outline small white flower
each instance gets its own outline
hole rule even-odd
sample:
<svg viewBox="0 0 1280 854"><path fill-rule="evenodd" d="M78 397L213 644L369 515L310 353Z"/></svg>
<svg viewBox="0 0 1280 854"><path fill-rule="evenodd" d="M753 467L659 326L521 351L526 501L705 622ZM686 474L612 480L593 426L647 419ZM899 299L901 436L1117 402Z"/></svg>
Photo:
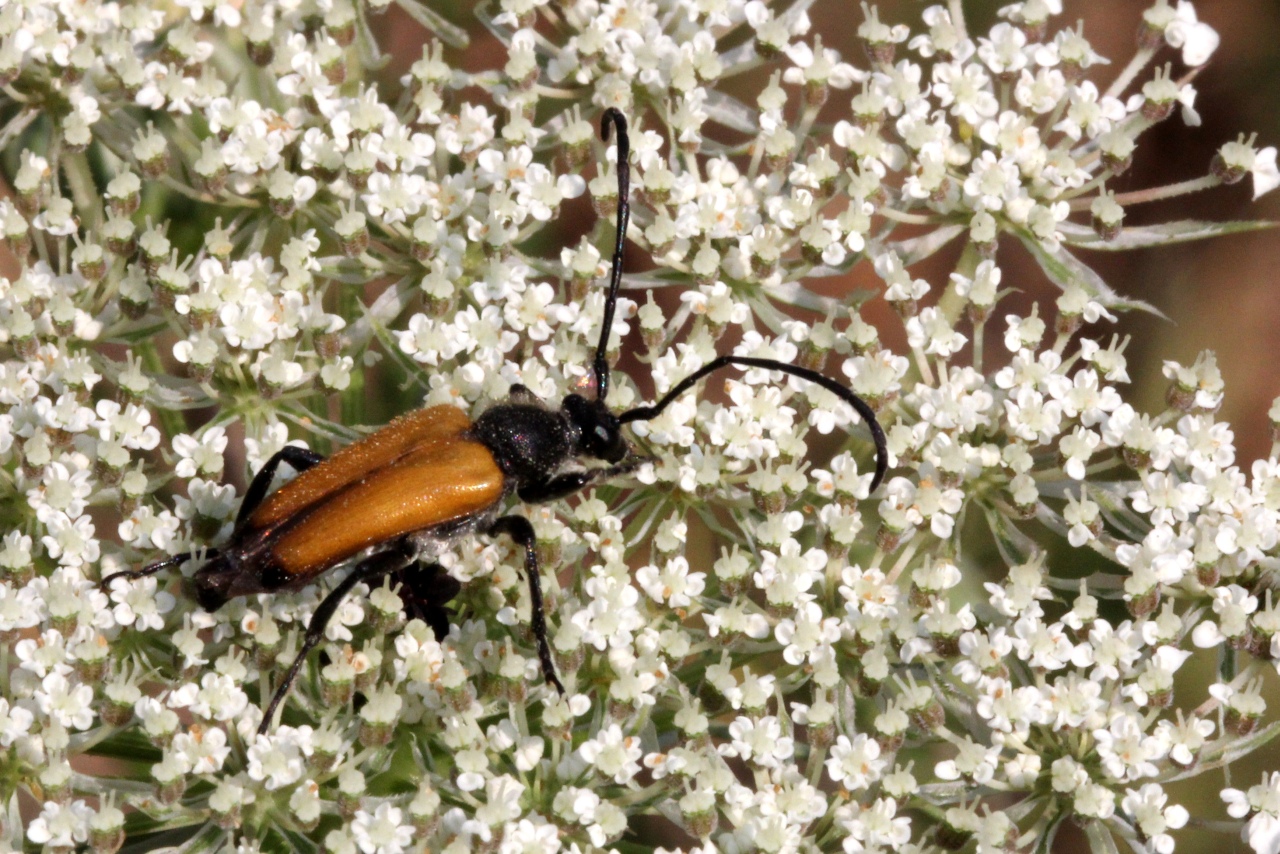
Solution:
<svg viewBox="0 0 1280 854"><path fill-rule="evenodd" d="M583 760L595 767L600 774L613 779L617 783L624 783L633 777L640 769L639 760L642 754L642 749L637 739L623 735L621 728L617 724L613 724L582 745L578 751Z"/></svg>
<svg viewBox="0 0 1280 854"><path fill-rule="evenodd" d="M690 573L687 559L682 556L677 556L667 561L661 570L651 564L636 571L636 580L651 598L672 608L687 608L692 604L693 598L701 595L705 585L705 573Z"/></svg>
<svg viewBox="0 0 1280 854"><path fill-rule="evenodd" d="M765 768L778 768L794 753L794 739L783 736L780 723L776 717L768 716L757 721L745 716L739 716L729 726L730 743L721 745L717 748L722 755L739 758Z"/></svg>
<svg viewBox="0 0 1280 854"><path fill-rule="evenodd" d="M401 854L408 850L413 840L414 832L413 825L403 822L403 811L387 802L378 805L373 814L358 809L351 823L351 834L364 854Z"/></svg>
<svg viewBox="0 0 1280 854"><path fill-rule="evenodd" d="M863 734L858 734L852 739L842 734L837 737L836 744L831 747L831 754L825 763L832 780L853 792L866 788L879 779L887 764L885 760L880 759L880 749L878 744Z"/></svg>
<svg viewBox="0 0 1280 854"><path fill-rule="evenodd" d="M909 318L906 325L909 344L914 348L921 349L928 354L948 358L958 352L967 342L966 337L954 329L943 314L933 307L925 307L917 316Z"/></svg>
<svg viewBox="0 0 1280 854"><path fill-rule="evenodd" d="M51 801L45 802L40 813L26 829L26 837L35 844L70 850L87 841L90 820L95 812L82 800L75 800L65 805Z"/></svg>
<svg viewBox="0 0 1280 854"><path fill-rule="evenodd" d="M183 478L192 478L198 473L207 476L217 476L223 469L223 456L228 444L225 428L221 426L214 426L202 432L198 438L188 434L180 434L172 439L173 450L180 458L175 467L175 474Z"/></svg>
<svg viewBox="0 0 1280 854"><path fill-rule="evenodd" d="M1280 772L1273 772L1268 775L1264 773L1260 784L1250 787L1247 792L1232 788L1223 789L1219 795L1227 805L1227 813L1234 818L1243 818L1252 815L1241 831L1241 836L1257 854L1271 854L1280 849Z"/></svg>
<svg viewBox="0 0 1280 854"><path fill-rule="evenodd" d="M257 737L249 747L247 772L250 779L263 783L268 790L277 790L301 781L305 768L305 760L313 751L313 732L310 727L295 728L286 726L279 726L269 735Z"/></svg>
<svg viewBox="0 0 1280 854"><path fill-rule="evenodd" d="M191 774L214 774L220 770L231 753L231 748L227 743L227 736L224 730L214 728L179 733L174 737L172 749L182 757Z"/></svg>
<svg viewBox="0 0 1280 854"><path fill-rule="evenodd" d="M87 729L92 725L94 718L94 711L92 707L93 690L90 686L82 684L73 684L65 675L55 672L44 677L35 696L40 712L64 727L82 730Z"/></svg>
<svg viewBox="0 0 1280 854"><path fill-rule="evenodd" d="M1219 35L1211 26L1198 20L1193 4L1187 0L1179 0L1176 11L1164 24L1164 36L1167 43L1175 49L1181 49L1183 62L1189 66L1195 67L1205 64L1219 45ZM1158 19L1162 12L1168 17L1167 10L1159 8L1165 6L1162 1L1158 7L1143 15L1150 21L1154 17Z"/></svg>
<svg viewBox="0 0 1280 854"><path fill-rule="evenodd" d="M158 590L158 583L155 575L134 581L119 580L114 584L111 592L113 600L118 602L111 612L117 624L123 626L132 626L137 630L161 630L164 626L164 615L172 611L176 603L175 598L167 592Z"/></svg>

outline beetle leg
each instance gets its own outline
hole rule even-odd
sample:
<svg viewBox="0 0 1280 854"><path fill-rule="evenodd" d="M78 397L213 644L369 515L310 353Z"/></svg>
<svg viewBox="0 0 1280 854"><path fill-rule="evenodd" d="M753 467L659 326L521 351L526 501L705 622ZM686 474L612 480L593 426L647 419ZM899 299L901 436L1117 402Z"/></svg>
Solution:
<svg viewBox="0 0 1280 854"><path fill-rule="evenodd" d="M461 591L461 583L451 576L440 564L433 563L407 567L390 573L392 587L399 585L398 594L404 603L407 619L420 618L431 627L438 641L443 641L449 633L451 611L444 606Z"/></svg>
<svg viewBox="0 0 1280 854"><path fill-rule="evenodd" d="M600 480L606 480L629 474L646 463L655 462L652 457L633 457L623 462L609 467L590 469L562 474L539 483L531 483L518 489L517 493L520 499L527 503L543 503L565 497L577 493L593 482Z"/></svg>
<svg viewBox="0 0 1280 854"><path fill-rule="evenodd" d="M328 623L338 609L349 592L358 584L403 568L413 562L413 549L407 542L401 541L388 551L381 552L356 565L352 570L321 602L313 614L299 650L285 675L284 680L277 688L265 711L257 733L266 734L276 710L285 697L312 649L322 640Z"/></svg>
<svg viewBox="0 0 1280 854"><path fill-rule="evenodd" d="M508 515L499 518L488 528L488 534L493 537L504 533L525 549L525 570L530 590L532 630L535 636L540 663L545 680L556 688L562 696L566 691L556 674L548 639L540 582L540 577L536 551L536 536L530 520L518 515Z"/></svg>
<svg viewBox="0 0 1280 854"><path fill-rule="evenodd" d="M242 501L235 523L235 528L239 529L247 518L261 505L272 482L280 463L286 462L300 473L323 461L324 457L316 452L296 446L286 445L269 459L257 473L250 484Z"/></svg>

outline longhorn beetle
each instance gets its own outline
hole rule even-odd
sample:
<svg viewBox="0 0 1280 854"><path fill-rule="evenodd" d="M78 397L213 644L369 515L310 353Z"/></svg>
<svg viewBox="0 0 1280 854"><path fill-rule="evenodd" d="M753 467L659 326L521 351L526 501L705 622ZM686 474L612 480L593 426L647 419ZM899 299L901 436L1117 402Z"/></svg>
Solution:
<svg viewBox="0 0 1280 854"><path fill-rule="evenodd" d="M612 130L616 139L618 196L615 243L600 337L594 356L594 400L572 392L553 410L522 385L512 385L508 398L472 420L458 408L443 404L409 413L325 459L312 451L288 445L268 460L249 485L227 544L205 552L210 559L194 575L195 595L201 607L214 612L231 598L281 590L297 590L352 557L362 558L316 608L296 656L265 710L259 733L265 732L310 652L322 640L327 623L356 584L392 574L405 584L407 608L424 618L441 641L449 633L448 613L443 607L461 588L435 560L455 542L468 534L506 535L523 549L538 657L545 680L564 693L553 664L542 601L534 528L525 516L500 513L512 493L525 503L547 502L575 494L593 483L630 472L648 460L635 454L621 432L622 424L652 419L705 376L729 366L779 371L822 386L853 407L870 428L877 452L872 491L881 483L889 462L885 437L870 406L839 383L812 370L766 358L720 355L673 386L657 403L615 414L606 405L611 373L606 354L620 286L629 213L629 141L625 118L611 107L601 117L601 137L607 144ZM117 578L137 579L183 563L197 553L187 552L103 579L104 588ZM268 489L282 461L300 474L268 497ZM583 460L598 460L608 465L584 468Z"/></svg>

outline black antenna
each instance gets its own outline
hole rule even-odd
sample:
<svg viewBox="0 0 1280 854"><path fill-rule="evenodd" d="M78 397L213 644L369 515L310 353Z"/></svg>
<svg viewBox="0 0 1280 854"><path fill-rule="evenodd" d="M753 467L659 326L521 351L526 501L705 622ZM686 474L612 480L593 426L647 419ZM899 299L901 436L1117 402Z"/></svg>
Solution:
<svg viewBox="0 0 1280 854"><path fill-rule="evenodd" d="M193 551L176 554L150 564L139 569L119 571L102 578L99 583L99 587L104 590L109 590L111 582L119 578L134 580L150 576L169 568L179 567L185 562L194 558L202 558L207 561L217 558L221 550L214 548L200 548Z"/></svg>
<svg viewBox="0 0 1280 854"><path fill-rule="evenodd" d="M618 195L615 246L612 258L609 290L606 301L600 338L593 365L596 381L596 400L605 402L609 384L609 368L606 353L620 287L626 232L629 220L629 142L626 119L618 109L611 107L606 109L601 119L601 139L607 143L610 138L610 124L616 134Z"/></svg>
<svg viewBox="0 0 1280 854"><path fill-rule="evenodd" d="M171 556L148 565L140 569L120 571L104 577L99 581L99 587L104 590L108 590L113 581L119 578L134 580L156 574L165 569L179 566L186 561L196 556L197 552L186 552ZM211 557L216 556L217 551L211 549L207 551L207 556Z"/></svg>
<svg viewBox="0 0 1280 854"><path fill-rule="evenodd" d="M732 366L757 368L780 371L819 385L839 397L853 408L866 423L871 432L876 449L876 468L869 491L874 492L883 479L888 467L889 456L885 435L871 407L851 391L831 378L812 370L771 359L724 355L716 358L679 382L660 400L654 405L637 407L629 410L619 416L620 423L649 420L657 416L675 399L689 389L701 379L718 370Z"/></svg>

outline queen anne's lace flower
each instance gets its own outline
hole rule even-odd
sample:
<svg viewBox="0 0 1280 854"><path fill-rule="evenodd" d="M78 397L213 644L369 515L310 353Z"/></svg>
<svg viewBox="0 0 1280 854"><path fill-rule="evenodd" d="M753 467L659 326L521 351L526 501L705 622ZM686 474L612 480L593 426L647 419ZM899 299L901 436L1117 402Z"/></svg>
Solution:
<svg viewBox="0 0 1280 854"><path fill-rule="evenodd" d="M1261 673L1280 662L1280 607L1270 591L1280 540L1280 462L1238 463L1216 358L1164 363L1168 409L1144 413L1122 399L1128 339L1095 331L1137 304L1101 282L1078 249L1151 243L1160 228L1126 226L1127 205L1250 178L1255 197L1280 186L1275 149L1246 134L1223 144L1200 180L1145 191L1117 183L1150 127L1173 113L1198 123L1192 68L1209 61L1219 39L1188 1L1155 0L1143 16L1135 58L1116 77L1056 1L1011 3L980 33L958 3L928 6L912 27L863 2L855 31L866 57L843 56L812 29L807 4L500 1L474 8L495 50L462 53L469 33L427 1L396 3L432 34L393 92L367 68L386 2L109 4L32 1L0 7L0 143L12 149L0 227L14 271L0 281L0 479L9 528L0 533L0 632L10 646L0 724L10 789L11 845L112 851L129 841L133 812L212 845L256 850L288 840L344 851L591 851L689 837L704 851L1013 849L1067 822L1161 854L1171 852L1191 814L1161 782L1209 771L1271 738ZM569 693L545 687L528 637L535 618L521 550L472 535L431 556L464 590L444 611L426 568L349 597L336 610L274 728L258 736L262 704L343 570L205 613L179 583L240 532L244 481L288 445L326 454L415 405L454 405L474 415L521 385L553 407L570 391L590 396L617 198L618 149L592 141L601 108L619 107L631 125L629 258L608 341L615 411L667 391L722 353L790 362L849 386L884 427L891 471L880 488L864 421L828 388L759 368L715 380L627 430L649 465L570 500L531 507L553 663ZM1280 776L1220 794L1254 851L1277 851ZM1003 305L1019 247L1062 289L1057 299ZM1201 648L1229 663L1206 694L1177 674ZM853 300L815 282L866 262L876 289ZM98 589L96 579L168 556L166 572ZM154 754L106 777L87 755L136 755L141 737ZM949 277L921 272L932 256L958 258ZM270 489L298 475L281 464Z"/></svg>

